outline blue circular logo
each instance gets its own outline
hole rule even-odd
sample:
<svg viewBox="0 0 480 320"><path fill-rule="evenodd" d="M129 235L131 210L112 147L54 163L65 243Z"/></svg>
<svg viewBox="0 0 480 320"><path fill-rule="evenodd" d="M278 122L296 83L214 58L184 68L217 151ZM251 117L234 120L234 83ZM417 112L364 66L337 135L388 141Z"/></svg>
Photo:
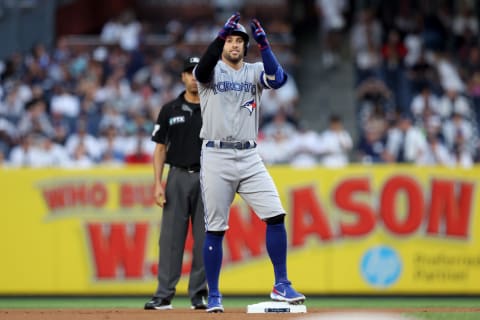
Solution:
<svg viewBox="0 0 480 320"><path fill-rule="evenodd" d="M390 286L396 282L401 274L402 264L399 257L394 249L386 246L377 246L367 251L363 257L361 263L361 273L366 282L373 286L378 287L385 288Z"/></svg>

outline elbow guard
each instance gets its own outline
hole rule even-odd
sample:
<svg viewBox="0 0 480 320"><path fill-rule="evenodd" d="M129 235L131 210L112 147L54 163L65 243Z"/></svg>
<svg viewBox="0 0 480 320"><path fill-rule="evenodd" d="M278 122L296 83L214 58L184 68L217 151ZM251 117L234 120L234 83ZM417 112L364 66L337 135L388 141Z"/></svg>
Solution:
<svg viewBox="0 0 480 320"><path fill-rule="evenodd" d="M277 89L284 85L288 78L287 74L283 71L283 69L279 66L276 71L274 75L268 75L264 72L262 72L261 79L262 83L266 88L273 89Z"/></svg>

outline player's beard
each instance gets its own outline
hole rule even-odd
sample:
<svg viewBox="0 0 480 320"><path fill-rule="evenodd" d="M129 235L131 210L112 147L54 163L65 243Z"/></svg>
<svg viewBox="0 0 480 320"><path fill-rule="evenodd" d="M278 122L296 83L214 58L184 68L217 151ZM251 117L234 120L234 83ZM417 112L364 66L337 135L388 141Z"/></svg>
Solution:
<svg viewBox="0 0 480 320"><path fill-rule="evenodd" d="M223 58L232 64L235 64L233 65L240 63L243 59L243 52L240 52L240 54L234 56L229 52L224 52L223 54Z"/></svg>

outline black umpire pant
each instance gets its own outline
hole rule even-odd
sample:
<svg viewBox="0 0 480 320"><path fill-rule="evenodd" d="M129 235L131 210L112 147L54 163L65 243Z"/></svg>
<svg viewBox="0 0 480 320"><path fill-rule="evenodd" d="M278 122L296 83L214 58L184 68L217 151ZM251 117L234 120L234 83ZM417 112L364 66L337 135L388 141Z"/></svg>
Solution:
<svg viewBox="0 0 480 320"><path fill-rule="evenodd" d="M188 288L188 294L193 304L202 302L202 297L207 297L207 287L202 254L202 250L205 237L205 230L204 213L199 176L199 172L193 172L177 167L170 167L165 190L166 203L163 210L159 243L158 285L155 297L171 301L175 295L177 283L180 279L186 238L189 224L191 219L194 243L192 254L192 262Z"/></svg>

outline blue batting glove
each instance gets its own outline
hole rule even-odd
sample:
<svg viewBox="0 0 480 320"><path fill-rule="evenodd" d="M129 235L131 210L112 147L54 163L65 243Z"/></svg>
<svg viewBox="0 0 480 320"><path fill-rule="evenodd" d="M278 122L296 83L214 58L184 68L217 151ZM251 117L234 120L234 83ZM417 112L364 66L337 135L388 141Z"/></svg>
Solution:
<svg viewBox="0 0 480 320"><path fill-rule="evenodd" d="M220 31L219 30L218 36L224 40L225 40L227 36L231 34L231 33L237 26L237 24L240 19L240 14L241 13L237 12L234 14L227 20L225 24Z"/></svg>
<svg viewBox="0 0 480 320"><path fill-rule="evenodd" d="M252 19L250 25L253 37L257 43L260 50L264 50L270 46L266 36L266 34L260 23L257 19Z"/></svg>

